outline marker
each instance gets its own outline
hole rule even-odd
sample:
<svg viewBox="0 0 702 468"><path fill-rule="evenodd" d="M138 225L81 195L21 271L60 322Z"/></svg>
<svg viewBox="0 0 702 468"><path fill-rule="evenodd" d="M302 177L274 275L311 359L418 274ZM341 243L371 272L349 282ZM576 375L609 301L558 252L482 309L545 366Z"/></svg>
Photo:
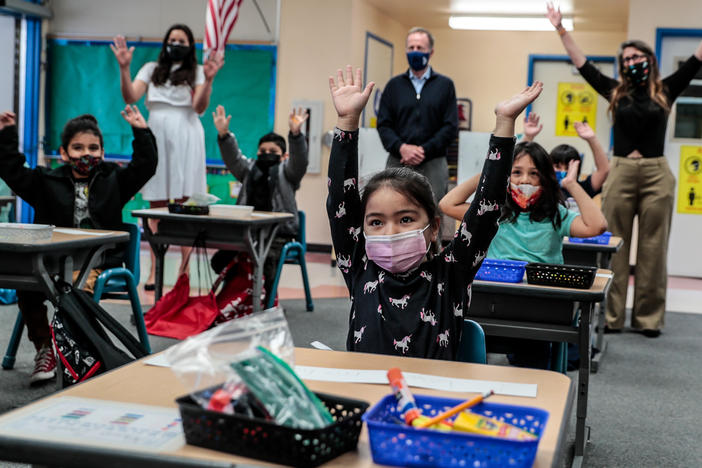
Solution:
<svg viewBox="0 0 702 468"><path fill-rule="evenodd" d="M470 400L468 400L432 418L418 424L414 427L421 428L426 428L442 421L464 410L476 405L481 402L486 398L494 394L493 389Z"/></svg>

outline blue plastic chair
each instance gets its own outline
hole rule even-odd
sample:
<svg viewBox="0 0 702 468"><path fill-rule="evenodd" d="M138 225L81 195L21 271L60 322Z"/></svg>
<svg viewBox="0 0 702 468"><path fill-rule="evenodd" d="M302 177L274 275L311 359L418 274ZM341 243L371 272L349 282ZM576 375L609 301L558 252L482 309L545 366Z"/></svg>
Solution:
<svg viewBox="0 0 702 468"><path fill-rule="evenodd" d="M305 258L306 250L306 217L304 211L298 211L299 231L298 240L286 243L283 247L272 287L269 295L269 299L266 308L273 307L282 270L284 264L295 264L299 265L301 269L306 301L306 311L313 311L314 307L311 295Z"/></svg>
<svg viewBox="0 0 702 468"><path fill-rule="evenodd" d="M147 352L152 353L144 321L143 314L137 289L137 282L140 276L140 264L139 260L141 233L138 224L125 223L126 230L130 233L130 240L125 253L124 267L118 267L107 269L99 275L95 283L93 297L97 304L102 298L115 299L128 299L131 303L135 323L140 340Z"/></svg>
<svg viewBox="0 0 702 468"><path fill-rule="evenodd" d="M462 334L458 350L457 357L457 361L483 364L487 364L486 353L486 346L484 330L477 322L469 319L464 319Z"/></svg>

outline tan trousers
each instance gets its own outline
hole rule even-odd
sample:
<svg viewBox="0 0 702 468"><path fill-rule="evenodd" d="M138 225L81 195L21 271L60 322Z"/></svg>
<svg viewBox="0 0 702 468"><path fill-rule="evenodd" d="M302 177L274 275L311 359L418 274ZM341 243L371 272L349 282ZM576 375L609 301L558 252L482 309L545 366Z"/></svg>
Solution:
<svg viewBox="0 0 702 468"><path fill-rule="evenodd" d="M632 159L614 156L611 163L611 169L602 191L603 211L612 235L623 238L623 248L612 257L613 282L607 299L606 320L608 328L620 329L624 326L627 288L629 277L629 263L633 221L638 214L638 239L634 286L634 300L630 325L636 329L658 330L663 328L667 285L667 252L674 201L675 178L669 167L665 157Z"/></svg>

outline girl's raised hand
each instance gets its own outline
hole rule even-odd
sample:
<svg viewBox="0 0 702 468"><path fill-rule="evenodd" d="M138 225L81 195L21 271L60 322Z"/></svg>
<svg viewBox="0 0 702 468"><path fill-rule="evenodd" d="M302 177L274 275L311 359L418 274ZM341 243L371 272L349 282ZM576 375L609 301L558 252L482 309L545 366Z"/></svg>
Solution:
<svg viewBox="0 0 702 468"><path fill-rule="evenodd" d="M581 122L575 121L573 124L576 131L579 137L585 140L595 137L595 133L593 129L585 122Z"/></svg>
<svg viewBox="0 0 702 468"><path fill-rule="evenodd" d="M308 119L309 115L307 109L300 108L292 110L289 116L289 126L290 130L293 135L298 135L304 122Z"/></svg>
<svg viewBox="0 0 702 468"><path fill-rule="evenodd" d="M578 169L580 164L580 160L570 160L566 177L561 181L561 186L567 189L568 186L573 183L577 183L578 173Z"/></svg>
<svg viewBox="0 0 702 468"><path fill-rule="evenodd" d="M337 69L337 77L336 82L332 76L329 76L329 85L334 106L338 116L338 122L344 126L343 130L355 130L358 126L359 117L367 102L374 86L374 82L369 82L364 89L361 88L362 82L362 72L360 68L356 68L355 77L351 65L347 65L345 78L341 69Z"/></svg>
<svg viewBox="0 0 702 468"><path fill-rule="evenodd" d="M217 73L222 67L224 64L224 57L222 52L216 52L209 54L203 65L203 69L206 80L211 81L213 80Z"/></svg>
<svg viewBox="0 0 702 468"><path fill-rule="evenodd" d="M504 101L499 102L495 108L495 114L499 117L507 119L515 120L518 115L532 102L539 96L543 88L543 83L539 81L535 81L532 85L526 88L521 92Z"/></svg>
<svg viewBox="0 0 702 468"><path fill-rule="evenodd" d="M132 127L139 128L147 128L147 124L144 118L136 105L132 106L126 105L124 110L120 112L123 117Z"/></svg>
<svg viewBox="0 0 702 468"><path fill-rule="evenodd" d="M0 130L1 130L6 127L15 125L16 123L16 116L13 112L9 111L5 111L5 112L0 113Z"/></svg>
<svg viewBox="0 0 702 468"><path fill-rule="evenodd" d="M549 20L553 26L557 29L562 26L562 15L560 11L560 7L555 8L552 2L547 2L547 13L546 15Z"/></svg>
<svg viewBox="0 0 702 468"><path fill-rule="evenodd" d="M525 138L529 141L533 141L536 136L540 133L543 127L540 123L540 119L539 115L532 111L524 120L524 132Z"/></svg>
<svg viewBox="0 0 702 468"><path fill-rule="evenodd" d="M128 48L127 45L126 40L124 36L118 35L113 40L113 44L110 44L110 47L114 54L121 68L128 67L130 64L133 56L134 46Z"/></svg>
<svg viewBox="0 0 702 468"><path fill-rule="evenodd" d="M218 134L223 136L229 132L229 126L231 119L231 115L226 115L225 108L221 105L216 106L216 112L212 112L214 124L218 131Z"/></svg>

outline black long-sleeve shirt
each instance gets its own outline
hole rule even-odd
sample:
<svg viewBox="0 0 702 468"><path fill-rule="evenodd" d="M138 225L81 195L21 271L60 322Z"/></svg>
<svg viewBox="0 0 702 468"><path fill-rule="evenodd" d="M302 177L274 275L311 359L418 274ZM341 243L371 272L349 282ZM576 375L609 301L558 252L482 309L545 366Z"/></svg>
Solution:
<svg viewBox="0 0 702 468"><path fill-rule="evenodd" d="M352 305L350 313L347 350L355 351L443 359L455 359L462 329L463 315L470 303L471 283L497 230L497 222L506 194L508 175L511 168L514 139L493 137L475 198L454 238L444 250L409 273L395 274L386 271L367 259L363 231L363 220L358 189L358 132L346 132L336 129L330 157L327 206L333 244L336 252L338 266L342 272L351 296Z"/></svg>
<svg viewBox="0 0 702 468"><path fill-rule="evenodd" d="M446 150L457 135L458 115L455 88L451 79L437 73L433 70L422 89L421 93L417 93L409 77L408 72L394 77L387 83L382 93L378 112L377 129L384 147L392 156L400 157L399 147L404 143L422 146L425 152L425 160L446 156Z"/></svg>
<svg viewBox="0 0 702 468"><path fill-rule="evenodd" d="M614 112L613 135L615 156L625 157L636 149L645 157L658 157L663 155L668 113L659 105L649 97L646 89L636 88L629 98L624 98L620 100ZM689 84L701 66L702 62L693 55L675 72L663 79L663 90L670 106ZM601 73L589 60L579 70L584 79L601 95L609 101L612 96L612 92L620 82Z"/></svg>

